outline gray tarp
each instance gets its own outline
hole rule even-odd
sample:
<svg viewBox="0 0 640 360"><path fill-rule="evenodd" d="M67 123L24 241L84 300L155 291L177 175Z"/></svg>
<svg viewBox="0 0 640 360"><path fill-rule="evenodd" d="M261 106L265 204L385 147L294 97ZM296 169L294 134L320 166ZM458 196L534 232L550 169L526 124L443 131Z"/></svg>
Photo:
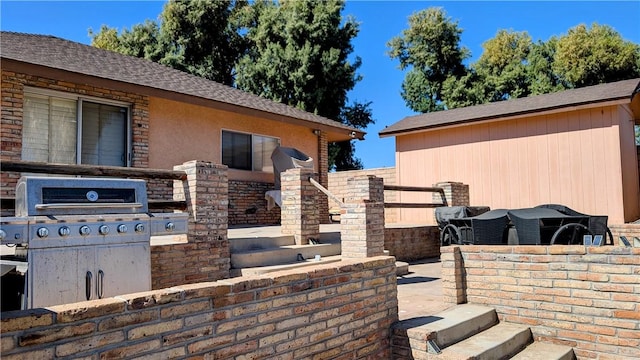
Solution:
<svg viewBox="0 0 640 360"><path fill-rule="evenodd" d="M314 163L313 159L295 148L282 147L278 146L273 152L271 156L274 170L274 181L275 189L278 190L281 188L280 183L280 174L288 169L297 168L305 168L314 169Z"/></svg>

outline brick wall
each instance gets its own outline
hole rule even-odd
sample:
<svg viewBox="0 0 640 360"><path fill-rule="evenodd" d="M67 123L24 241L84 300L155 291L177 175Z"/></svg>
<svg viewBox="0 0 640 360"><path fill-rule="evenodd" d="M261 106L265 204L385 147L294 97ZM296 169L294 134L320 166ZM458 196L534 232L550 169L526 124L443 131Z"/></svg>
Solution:
<svg viewBox="0 0 640 360"><path fill-rule="evenodd" d="M624 246L620 243L619 238L621 236L625 236L629 242L633 247L640 247L640 240L635 240L640 238L640 223L636 224L630 223L631 224L609 225L611 231L614 239L614 243L617 245Z"/></svg>
<svg viewBox="0 0 640 360"><path fill-rule="evenodd" d="M277 206L270 210L267 209L267 202L265 199L265 193L270 190L273 190L273 184L260 182L229 180L229 225L246 224L250 224L271 225L280 223L280 208Z"/></svg>
<svg viewBox="0 0 640 360"><path fill-rule="evenodd" d="M184 171L187 176L187 181L174 181L174 200L186 201L189 215L188 226L187 243L183 243L155 246L151 246L151 266L152 288L158 289L203 281L212 281L228 278L230 274L230 249L227 234L228 225L227 220L228 196L228 189L227 166L200 161L190 161L181 165L175 166L173 170Z"/></svg>
<svg viewBox="0 0 640 360"><path fill-rule="evenodd" d="M464 302L488 305L496 309L501 320L530 325L535 338L547 341L573 346L578 359L640 359L640 248L627 248L615 246L591 247L557 246L451 246L442 248L443 284L444 299L454 304Z"/></svg>
<svg viewBox="0 0 640 360"><path fill-rule="evenodd" d="M1 159L21 160L22 150L22 130L24 91L25 86L35 88L39 88L129 103L130 104L132 133L132 167L148 168L149 146L149 104L148 97L136 94L110 89L99 88L83 84L77 84L64 81L34 76L2 69L1 90L2 106L0 123ZM15 186L20 174L3 172L0 176L0 196L14 197L15 193Z"/></svg>
<svg viewBox="0 0 640 360"><path fill-rule="evenodd" d="M384 230L384 248L389 251L389 255L394 256L400 261L412 261L440 256L440 233L437 226L402 226L387 226Z"/></svg>
<svg viewBox="0 0 640 360"><path fill-rule="evenodd" d="M64 357L101 359L132 358L150 359L186 357L194 358L299 359L390 359L389 326L398 319L395 263L393 257L377 257L309 267L306 271L284 271L256 277L242 277L210 283L201 283L117 297L26 311L4 312L1 321L1 350L3 360Z"/></svg>
<svg viewBox="0 0 640 360"><path fill-rule="evenodd" d="M373 175L384 179L384 185L396 185L396 176L395 167L390 167L388 168L382 168L359 170L335 172L328 174L328 190L339 199L344 201L349 191L347 180L354 177L369 175ZM396 223L398 220L398 209L385 209L385 222L388 224ZM398 197L396 191L385 191L384 196L385 202L397 202ZM329 208L339 208L339 205L330 199L329 200Z"/></svg>

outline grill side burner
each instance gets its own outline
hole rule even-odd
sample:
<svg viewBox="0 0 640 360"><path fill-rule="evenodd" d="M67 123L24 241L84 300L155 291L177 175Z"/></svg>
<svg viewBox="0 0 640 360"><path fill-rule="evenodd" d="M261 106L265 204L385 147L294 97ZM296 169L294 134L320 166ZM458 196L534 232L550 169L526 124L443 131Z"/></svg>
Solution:
<svg viewBox="0 0 640 360"><path fill-rule="evenodd" d="M188 213L149 213L145 180L83 178L37 177L26 176L19 179L16 191L16 217L0 219L0 239L3 244L21 244L16 248L26 248L28 267L22 308L42 307L119 295L151 289L150 237L155 235L186 234Z"/></svg>

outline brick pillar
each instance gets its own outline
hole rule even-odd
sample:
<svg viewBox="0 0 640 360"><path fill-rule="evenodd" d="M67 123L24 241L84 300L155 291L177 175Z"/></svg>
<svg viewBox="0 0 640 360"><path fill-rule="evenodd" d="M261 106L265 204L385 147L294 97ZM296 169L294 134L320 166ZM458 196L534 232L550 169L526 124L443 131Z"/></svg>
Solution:
<svg viewBox="0 0 640 360"><path fill-rule="evenodd" d="M174 200L186 201L189 214L187 242L160 246L151 247L152 273L152 288L157 289L197 282L212 281L229 278L230 274L230 250L227 236L228 210L228 187L227 166L214 164L202 161L190 161L181 165L175 166L174 170L187 172L187 181L174 181L173 196Z"/></svg>
<svg viewBox="0 0 640 360"><path fill-rule="evenodd" d="M459 182L439 182L433 186L436 187L440 187L444 189L445 195L447 202L448 206L470 206L469 191L469 185L464 184ZM440 194L436 193L433 193L432 197L435 203L441 201Z"/></svg>
<svg viewBox="0 0 640 360"><path fill-rule="evenodd" d="M329 171L328 166L328 150L327 133L320 130L320 134L317 138L318 142L318 182L328 190L328 175ZM320 217L320 224L327 224L331 223L329 212L329 201L327 195L321 194L318 199L318 206Z"/></svg>
<svg viewBox="0 0 640 360"><path fill-rule="evenodd" d="M347 184L349 189L345 200L345 204L341 211L341 242L343 258L358 258L380 256L384 255L384 200L383 179L372 176L362 176L348 179Z"/></svg>
<svg viewBox="0 0 640 360"><path fill-rule="evenodd" d="M319 239L319 227L320 221L318 205L318 191L315 187L308 179L312 177L317 180L317 175L311 169L299 168L294 168L281 173L281 196L282 200L281 217L282 234L293 234L296 245L304 245L309 243L309 238Z"/></svg>
<svg viewBox="0 0 640 360"><path fill-rule="evenodd" d="M446 303L455 304L467 303L466 286L466 276L463 258L459 246L449 246L441 248L442 276L443 301Z"/></svg>

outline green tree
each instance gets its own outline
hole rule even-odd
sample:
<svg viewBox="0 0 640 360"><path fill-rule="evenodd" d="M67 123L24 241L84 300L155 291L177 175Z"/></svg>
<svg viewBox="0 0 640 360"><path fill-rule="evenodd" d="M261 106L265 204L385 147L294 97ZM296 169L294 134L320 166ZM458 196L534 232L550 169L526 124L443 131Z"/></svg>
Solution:
<svg viewBox="0 0 640 360"><path fill-rule="evenodd" d="M117 29L104 26L96 33L89 31L94 46L119 52L125 54L145 58L212 80L229 85L234 84L234 68L238 58L246 51L246 44L238 29L238 24L236 20L248 5L245 0L227 1L207 1L203 0L183 1L172 0L166 3L160 16L160 25L148 19L144 24L134 25L131 30L123 29L119 34Z"/></svg>
<svg viewBox="0 0 640 360"><path fill-rule="evenodd" d="M160 16L162 21L161 30L177 50L172 56L176 59L174 67L193 74L228 85L234 85L234 68L236 63L246 50L246 42L239 32L239 25L237 19L248 5L246 0L226 1L190 0L188 1L169 1L165 6Z"/></svg>
<svg viewBox="0 0 640 360"><path fill-rule="evenodd" d="M236 83L240 89L332 119L336 119L346 124L363 128L373 121L368 103L347 106L347 94L361 78L356 72L362 62L358 56L351 62L349 58L353 51L352 40L358 34L358 25L352 17L344 20L341 14L344 8L344 2L340 0L314 1L282 1L278 3L267 1L255 1L250 11L244 13L243 21L247 28L246 37L249 43L248 52L238 61ZM361 161L353 157L354 145L349 142L343 144L330 144L330 168L342 170L362 167Z"/></svg>
<svg viewBox="0 0 640 360"><path fill-rule="evenodd" d="M531 94L536 95L554 92L569 88L571 86L553 71L553 64L556 51L557 37L551 37L547 42L539 41L532 46L528 59L528 66L527 68L530 85Z"/></svg>
<svg viewBox="0 0 640 360"><path fill-rule="evenodd" d="M485 87L483 92L486 96L483 102L490 102L527 96L530 94L530 83L527 68L527 60L531 50L532 44L531 38L527 32L518 32L503 30L499 30L495 37L483 43L483 53L472 67L483 81L474 83L475 86Z"/></svg>
<svg viewBox="0 0 640 360"><path fill-rule="evenodd" d="M462 31L455 22L450 19L442 8L430 8L413 14L409 18L409 28L403 31L402 35L391 39L387 44L389 49L388 54L391 58L397 58L400 62L400 70L409 69L402 85L402 96L408 107L415 111L427 112L445 109L443 102L443 87L448 78L458 78L466 75L466 70L462 62L470 56L469 50L459 45Z"/></svg>
<svg viewBox="0 0 640 360"><path fill-rule="evenodd" d="M553 65L553 70L561 78L567 81L573 87L580 87L633 78L640 76L640 69L638 65L640 61L640 47L636 44L623 40L619 33L609 26L593 23L590 29L584 23L570 29L567 35L560 37L557 42Z"/></svg>
<svg viewBox="0 0 640 360"><path fill-rule="evenodd" d="M155 21L147 20L142 24L134 25L131 30L123 29L119 34L117 29L103 25L100 30L96 33L89 29L89 34L92 39L91 45L96 47L121 53L126 55L145 58L153 61L160 62L169 51L169 45L162 37L159 27Z"/></svg>
<svg viewBox="0 0 640 360"><path fill-rule="evenodd" d="M355 145L353 141L345 141L332 144L329 147L329 169L338 171L362 169L363 165L360 159L355 156ZM372 111L370 107L371 102L363 103L355 102L351 105L346 106L341 110L340 122L359 129L364 129L368 125L373 122Z"/></svg>

